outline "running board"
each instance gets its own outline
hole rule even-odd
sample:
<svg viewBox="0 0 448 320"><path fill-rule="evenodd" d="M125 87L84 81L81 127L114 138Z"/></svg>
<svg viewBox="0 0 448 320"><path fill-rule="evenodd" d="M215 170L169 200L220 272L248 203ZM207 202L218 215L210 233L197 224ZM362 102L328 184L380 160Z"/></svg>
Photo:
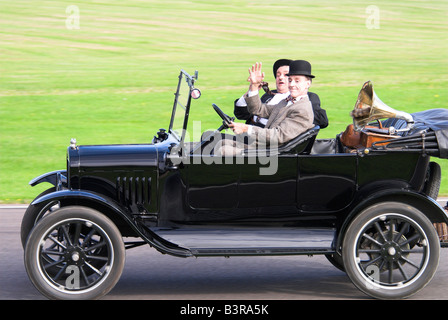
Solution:
<svg viewBox="0 0 448 320"><path fill-rule="evenodd" d="M284 228L231 228L213 229L196 227L192 228L183 228L163 229L151 228L151 231L161 238L177 246L187 249L195 256L232 256L255 255L289 255L312 254L324 254L334 252L333 243L335 237L336 229Z"/></svg>
<svg viewBox="0 0 448 320"><path fill-rule="evenodd" d="M192 248L190 250L194 256L223 256L227 257L232 256L256 256L279 255L299 255L330 254L335 253L335 250L328 248L255 248L238 248L240 249L228 248L213 249L203 248Z"/></svg>

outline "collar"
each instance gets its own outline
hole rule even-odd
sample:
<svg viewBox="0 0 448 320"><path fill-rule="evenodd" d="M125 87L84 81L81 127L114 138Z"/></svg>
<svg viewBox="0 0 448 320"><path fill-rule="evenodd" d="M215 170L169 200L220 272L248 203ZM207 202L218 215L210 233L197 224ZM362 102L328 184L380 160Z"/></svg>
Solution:
<svg viewBox="0 0 448 320"><path fill-rule="evenodd" d="M308 95L302 95L295 98L293 98L290 94L286 99L287 102L292 102L294 103L299 101L306 96Z"/></svg>

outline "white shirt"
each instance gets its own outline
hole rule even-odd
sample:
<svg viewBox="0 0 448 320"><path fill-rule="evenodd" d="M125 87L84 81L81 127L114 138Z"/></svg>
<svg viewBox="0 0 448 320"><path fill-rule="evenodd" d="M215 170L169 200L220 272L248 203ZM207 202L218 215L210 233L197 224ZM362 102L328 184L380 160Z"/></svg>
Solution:
<svg viewBox="0 0 448 320"><path fill-rule="evenodd" d="M274 105L285 99L289 96L289 92L285 92L287 93L279 93L275 94L273 98L266 103L269 105ZM246 101L245 100L243 95L236 103L237 108L238 107L246 107L247 105ZM254 116L254 121L262 123L265 126L268 121L268 119L259 117L255 115ZM248 94L249 97L259 94L259 92L257 91L249 91Z"/></svg>

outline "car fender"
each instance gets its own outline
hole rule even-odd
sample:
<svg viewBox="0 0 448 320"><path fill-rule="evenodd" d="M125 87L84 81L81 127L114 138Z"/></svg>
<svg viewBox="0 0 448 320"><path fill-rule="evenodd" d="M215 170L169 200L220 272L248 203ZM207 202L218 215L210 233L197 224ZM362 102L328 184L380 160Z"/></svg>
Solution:
<svg viewBox="0 0 448 320"><path fill-rule="evenodd" d="M345 233L351 221L363 210L368 207L377 203L389 201L400 202L413 206L419 210L429 218L432 223L436 223L443 222L448 223L448 214L437 201L424 194L402 189L389 189L376 192L371 194L367 197L358 201L355 201L356 205L352 207L352 208L345 218L338 233L338 238L336 242L336 248L338 252L340 250Z"/></svg>
<svg viewBox="0 0 448 320"><path fill-rule="evenodd" d="M58 200L65 200L69 199L78 200L84 199L89 200L100 203L104 205L113 210L124 217L128 217L128 215L124 209L118 203L111 199L104 196L91 191L81 190L59 190L42 196L35 199L31 202L31 205L36 205L44 202L48 202Z"/></svg>
<svg viewBox="0 0 448 320"><path fill-rule="evenodd" d="M96 209L104 214L111 219L114 223L121 222L125 222L126 226L131 228L136 234L149 244L161 252L180 257L187 257L192 255L188 249L182 248L167 242L162 239L150 230L139 224L130 212L124 207L114 200L106 196L87 190L70 190L66 189L46 194L38 198L34 199L30 205L35 205L43 203L47 203L57 201L63 201L72 205L77 205L89 207Z"/></svg>
<svg viewBox="0 0 448 320"><path fill-rule="evenodd" d="M54 185L57 189L57 190L61 190L63 187L67 187L67 170L58 170L54 171L48 172L37 177L36 177L29 182L29 185L34 187L35 186L41 183L46 182L47 182Z"/></svg>

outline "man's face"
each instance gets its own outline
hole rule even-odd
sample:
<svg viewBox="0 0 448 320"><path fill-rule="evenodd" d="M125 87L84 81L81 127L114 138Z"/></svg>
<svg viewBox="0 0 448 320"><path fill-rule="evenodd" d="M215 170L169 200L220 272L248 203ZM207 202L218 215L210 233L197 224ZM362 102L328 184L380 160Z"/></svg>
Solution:
<svg viewBox="0 0 448 320"><path fill-rule="evenodd" d="M289 78L289 87L290 95L295 98L299 96L304 95L308 93L308 90L311 84L311 81L307 79L307 77L300 75L291 75Z"/></svg>
<svg viewBox="0 0 448 320"><path fill-rule="evenodd" d="M288 86L288 77L285 75L289 73L289 66L282 66L278 68L276 74L276 84L277 92L280 93L285 93L289 91Z"/></svg>

